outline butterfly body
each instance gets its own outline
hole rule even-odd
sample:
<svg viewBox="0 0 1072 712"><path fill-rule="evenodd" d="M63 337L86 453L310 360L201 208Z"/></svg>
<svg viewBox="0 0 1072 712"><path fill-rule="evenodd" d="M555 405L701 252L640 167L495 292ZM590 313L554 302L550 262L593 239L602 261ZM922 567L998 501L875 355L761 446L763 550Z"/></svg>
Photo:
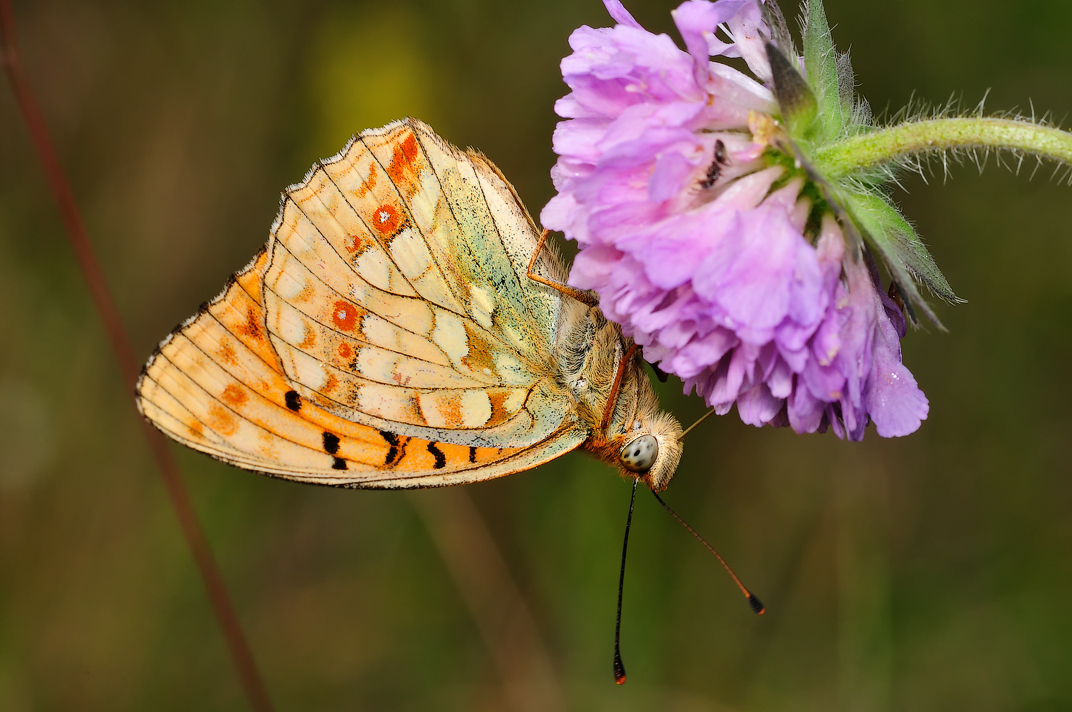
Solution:
<svg viewBox="0 0 1072 712"><path fill-rule="evenodd" d="M546 285L565 280L563 264L552 251L539 252L537 229L509 183L483 155L455 150L420 122L409 120L359 134L339 155L315 165L303 182L287 190L268 244L214 299L167 337L146 365L137 390L138 408L154 425L182 443L244 468L299 481L353 487L426 487L479 481L531 468L580 446L643 477L654 490L666 487L680 454L678 422L663 412L637 358L627 349L619 329L595 307ZM621 465L624 445L648 433L659 440L658 456L642 471ZM545 283L530 280L527 264Z"/></svg>

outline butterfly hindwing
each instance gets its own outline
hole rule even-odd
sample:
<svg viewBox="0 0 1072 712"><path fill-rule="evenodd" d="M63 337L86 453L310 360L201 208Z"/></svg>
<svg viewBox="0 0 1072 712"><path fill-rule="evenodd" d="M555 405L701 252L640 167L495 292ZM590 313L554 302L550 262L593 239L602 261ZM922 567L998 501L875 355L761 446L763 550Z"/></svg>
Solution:
<svg viewBox="0 0 1072 712"><path fill-rule="evenodd" d="M327 484L374 487L431 486L476 481L531 468L580 445L588 433L576 423L549 361L559 306L557 294L538 289L522 276L536 241L535 228L508 184L482 156L455 151L420 122L406 121L360 135L337 157L314 168L303 183L288 190L268 245L219 296L167 338L146 367L138 387L138 408L159 428L188 445L239 466L291 479Z"/></svg>

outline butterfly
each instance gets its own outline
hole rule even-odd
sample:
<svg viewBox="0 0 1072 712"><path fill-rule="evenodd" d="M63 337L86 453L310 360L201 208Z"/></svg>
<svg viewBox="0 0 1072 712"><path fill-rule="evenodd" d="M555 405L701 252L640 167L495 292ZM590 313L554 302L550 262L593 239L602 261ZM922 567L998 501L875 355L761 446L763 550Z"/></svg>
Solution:
<svg viewBox="0 0 1072 712"><path fill-rule="evenodd" d="M156 427L183 444L241 468L300 482L362 488L430 487L477 482L529 469L581 447L659 492L670 482L682 453L680 424L660 407L635 345L628 344L617 325L605 318L594 295L565 285L566 270L505 177L479 152L455 149L418 120L408 119L356 135L339 154L315 164L300 183L287 188L266 246L208 303L164 339L143 369L136 392L138 410Z"/></svg>

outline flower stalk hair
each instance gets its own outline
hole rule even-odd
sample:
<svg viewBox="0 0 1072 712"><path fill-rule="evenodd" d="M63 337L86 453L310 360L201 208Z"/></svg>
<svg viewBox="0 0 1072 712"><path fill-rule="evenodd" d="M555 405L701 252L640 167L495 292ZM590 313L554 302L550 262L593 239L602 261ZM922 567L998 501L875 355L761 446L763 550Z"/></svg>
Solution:
<svg viewBox="0 0 1072 712"><path fill-rule="evenodd" d="M651 34L636 22L619 0L603 0L615 26L575 30L560 69L570 92L554 105L561 118L552 141L558 160L551 173L557 192L540 213L543 225L579 242L580 250L570 275L570 285L597 292L602 308L662 371L677 375L721 415L736 406L742 421L754 425L790 426L799 433L833 430L839 437L859 441L872 421L880 437L903 436L915 431L928 414L929 402L901 360L900 340L921 315L942 328L920 287L946 303L960 302L912 226L893 204L886 189L898 169L931 154L994 148L1072 164L1072 136L1033 122L1004 118L942 116L881 127L874 125L867 103L855 95L849 57L835 51L821 1L811 0L804 9L803 54L798 53L776 5L755 0L688 0L671 12L685 49L668 36Z"/></svg>

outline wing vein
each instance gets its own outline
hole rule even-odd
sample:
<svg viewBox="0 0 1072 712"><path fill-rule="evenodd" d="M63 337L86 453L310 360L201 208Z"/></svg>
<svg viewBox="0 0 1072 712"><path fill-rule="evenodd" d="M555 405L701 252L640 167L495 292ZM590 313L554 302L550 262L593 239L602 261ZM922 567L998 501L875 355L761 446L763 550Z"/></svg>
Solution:
<svg viewBox="0 0 1072 712"><path fill-rule="evenodd" d="M459 313L435 303L421 297L411 297L403 295L398 295L391 293L396 298L416 301L432 305L436 308L453 314L466 322L472 328L479 331L481 335L493 344L524 359L525 355L503 341L495 334L473 320L468 315ZM442 354L442 349L425 335L414 331L396 322L389 317L368 307L365 302L354 302L370 313L417 337L429 342ZM328 284L318 277L315 273L308 269L308 265L285 244L277 241L276 245L281 247L300 264L308 270L311 276L319 281L329 292L349 301L354 301L352 298L336 290L332 285ZM279 296L277 292L264 283L263 288ZM318 323L323 323L318 320L299 309L304 314ZM538 364L533 363L526 359L526 364L530 366L537 366ZM369 289L378 290L374 285L368 285ZM317 228L318 233L323 237L323 233ZM332 328L325 326L337 333L341 333ZM444 353L444 357L449 360L449 356ZM378 347L378 344L371 344Z"/></svg>
<svg viewBox="0 0 1072 712"><path fill-rule="evenodd" d="M270 292L282 301L288 304L297 311L326 330L348 339L392 353L404 356L413 360L434 365L440 365L403 352L394 350L378 344L343 333L325 324L317 318L298 308L293 304L288 302L275 290L266 284L264 287L265 291ZM425 336L412 331L403 326L396 324L380 314L368 309L364 304L358 303L368 312L390 323L396 327L430 343L449 361L449 357L436 345ZM266 323L266 328L270 334L278 337L285 342L289 344L278 332L271 330ZM332 290L336 294L344 298L346 296ZM311 354L303 350L303 353ZM330 289L330 285L325 285Z"/></svg>
<svg viewBox="0 0 1072 712"><path fill-rule="evenodd" d="M228 410L235 416L259 431L267 433L308 451L320 454L327 454L280 434L266 429L236 411L226 403L215 396L171 359L164 354L160 355L178 372L183 374L187 379L213 402ZM150 377L159 388L170 395L181 403L180 396L168 389L165 385ZM214 429L208 424L198 419L201 424L227 441L227 436ZM277 407L283 408L269 399L265 398L258 393L253 393L258 397ZM233 449L251 456L253 454L235 447ZM191 339L186 340L204 353ZM235 380L244 383L241 379L235 378Z"/></svg>
<svg viewBox="0 0 1072 712"><path fill-rule="evenodd" d="M199 424L204 428L209 430L218 435L209 425L190 410L176 394L171 391L162 383L147 373L142 376L156 385L159 390L165 393L172 398L179 407L189 415L191 419ZM177 368L173 362L161 353L158 353L157 356L164 359L173 367ZM163 410L161 405L152 400L146 399L155 406Z"/></svg>
<svg viewBox="0 0 1072 712"><path fill-rule="evenodd" d="M441 194L445 196L447 194L446 189L438 172L435 168L425 144L418 131L414 130L413 134L431 169L431 172L435 178L438 185L439 185ZM471 262L480 272L483 275L485 284L491 285L496 284L485 268L483 260L479 260L472 252L468 243L460 240L460 244L464 247ZM450 213L452 219L460 234L462 231L460 222L451 201L444 199L444 203ZM486 197L484 197L485 206L488 207L488 213L498 235L498 227L488 205ZM509 263L509 255L503 245L503 253ZM500 234L499 237L500 244L502 244L502 239ZM436 255L430 250L434 260ZM530 316L524 313L521 317ZM517 285L521 291L521 285Z"/></svg>
<svg viewBox="0 0 1072 712"><path fill-rule="evenodd" d="M482 199L504 257L511 268L509 273L514 276L516 290L523 300L517 307L521 309L521 313L516 315L516 310L512 305L507 307L519 320L533 317L525 285L521 284L512 259L506 247L497 221L479 179L476 162L470 161ZM419 131L413 129L413 134L440 188L441 194L445 196L447 192L441 177L435 167ZM461 241L471 261L484 277L484 283L501 289L485 268L484 260L475 258L467 242ZM543 365L531 358L529 354L500 342L506 348L521 358L528 367L535 373L543 371ZM443 200L455 224L461 233L461 224L450 200ZM458 149L443 151L454 156Z"/></svg>
<svg viewBox="0 0 1072 712"><path fill-rule="evenodd" d="M394 181L390 181L398 196L400 203L406 211L410 224L421 237L428 251L432 262L435 266L441 280L459 305L464 305L468 303L468 299L463 295L458 294L451 280L447 279L441 264L437 261L435 251L431 249L428 237L414 219L411 205L398 185ZM360 140L373 159L385 175L390 175L376 154L368 145L362 135ZM468 319L466 314L454 312L460 317ZM413 134L419 145L420 139L414 130ZM436 174L434 168L431 173ZM414 286L415 291L420 291ZM424 150L422 145L420 149Z"/></svg>
<svg viewBox="0 0 1072 712"><path fill-rule="evenodd" d="M419 295L420 291L403 271L392 253L384 243L381 237L377 235L378 231L373 229L362 216L358 206L354 204L327 170L323 161L317 161L319 169L330 183L332 184L355 214L368 233L376 242L395 268L400 277L407 283L414 292ZM362 136L358 136L355 142L359 141L364 148L371 156L372 153ZM318 226L313 223L317 230L324 237ZM308 218L308 214L302 209L303 214Z"/></svg>

